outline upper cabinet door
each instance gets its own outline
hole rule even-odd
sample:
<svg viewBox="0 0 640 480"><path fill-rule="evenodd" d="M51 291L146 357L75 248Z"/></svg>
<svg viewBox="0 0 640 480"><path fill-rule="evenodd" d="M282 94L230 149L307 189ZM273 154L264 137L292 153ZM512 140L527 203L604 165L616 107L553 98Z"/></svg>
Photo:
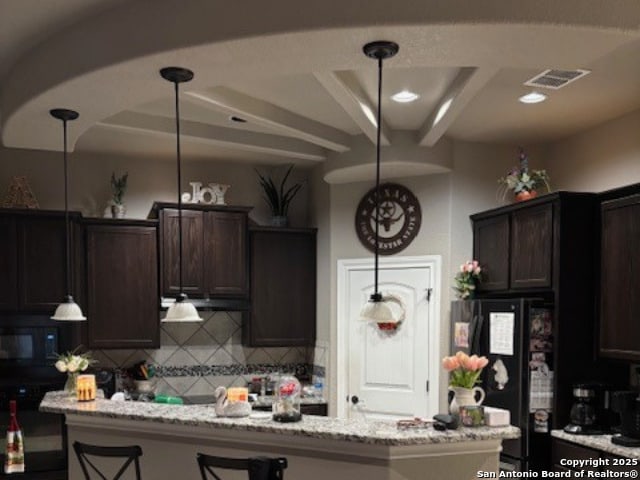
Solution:
<svg viewBox="0 0 640 480"><path fill-rule="evenodd" d="M155 226L128 225L124 224L88 225L87 230L88 321L87 326L89 348L158 348L160 343L159 318L157 245L157 230Z"/></svg>
<svg viewBox="0 0 640 480"><path fill-rule="evenodd" d="M478 290L486 292L505 290L509 289L509 215L500 215L474 222L474 258L479 260L483 269L482 280Z"/></svg>
<svg viewBox="0 0 640 480"><path fill-rule="evenodd" d="M601 262L600 305L600 352L602 356L639 361L640 355L640 194L603 203L602 207Z"/></svg>
<svg viewBox="0 0 640 480"><path fill-rule="evenodd" d="M186 210L182 209L182 254L183 272L182 276L183 290L186 294L202 297L205 292L203 268L203 239L204 231L203 212ZM162 258L162 296L176 296L180 290L179 259L179 246L178 229L179 221L177 209L164 209L161 214L162 236L161 252Z"/></svg>
<svg viewBox="0 0 640 480"><path fill-rule="evenodd" d="M18 306L17 295L18 290L17 259L17 239L16 222L15 217L8 216L0 217L0 310L16 310Z"/></svg>
<svg viewBox="0 0 640 480"><path fill-rule="evenodd" d="M213 297L227 296L236 297L244 297L248 296L247 227L247 215L243 213L211 211L205 213L205 233L204 240L207 287L207 293Z"/></svg>
<svg viewBox="0 0 640 480"><path fill-rule="evenodd" d="M21 311L48 312L52 314L59 303L64 300L66 294L71 292L66 292L66 242L64 217L22 217L18 222L18 252L20 269L19 274L19 304ZM73 227L70 236L70 251L74 253L73 242ZM73 264L70 271L73 272Z"/></svg>
<svg viewBox="0 0 640 480"><path fill-rule="evenodd" d="M547 203L535 207L518 209L512 213L511 223L511 268L510 273L512 289L523 289L543 287L550 287L552 283L553 239L553 203Z"/></svg>

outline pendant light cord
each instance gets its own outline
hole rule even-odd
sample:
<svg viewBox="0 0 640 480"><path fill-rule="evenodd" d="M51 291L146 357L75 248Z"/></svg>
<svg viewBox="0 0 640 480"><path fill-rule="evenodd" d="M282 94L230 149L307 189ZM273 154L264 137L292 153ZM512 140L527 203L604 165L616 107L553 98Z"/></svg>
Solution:
<svg viewBox="0 0 640 480"><path fill-rule="evenodd" d="M376 187L374 196L375 200L375 251L374 278L374 294L379 296L378 287L379 247L379 223L380 176L381 124L381 103L382 81L382 69L383 61L382 57L378 57L378 94L377 117L377 130L376 153Z"/></svg>
<svg viewBox="0 0 640 480"><path fill-rule="evenodd" d="M65 271L66 279L67 297L71 297L71 272L70 249L70 228L68 202L68 176L67 143L67 120L63 120L63 133L64 163L64 186L65 196L64 200L65 210L65 236L66 268L66 273Z"/></svg>
<svg viewBox="0 0 640 480"><path fill-rule="evenodd" d="M183 299L183 270L182 251L183 247L182 236L182 207L181 184L181 160L180 137L179 105L179 100L178 81L174 82L175 90L176 131L177 164L177 180L178 202L178 238L179 260L179 301Z"/></svg>

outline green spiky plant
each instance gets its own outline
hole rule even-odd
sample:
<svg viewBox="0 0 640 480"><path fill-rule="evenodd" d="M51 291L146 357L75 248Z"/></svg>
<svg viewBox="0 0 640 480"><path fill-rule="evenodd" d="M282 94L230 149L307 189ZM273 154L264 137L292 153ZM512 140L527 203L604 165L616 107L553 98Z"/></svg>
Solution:
<svg viewBox="0 0 640 480"><path fill-rule="evenodd" d="M122 205L122 200L127 188L128 172L121 177L116 177L113 171L111 179L112 192L113 196L112 195L113 204L118 205Z"/></svg>
<svg viewBox="0 0 640 480"><path fill-rule="evenodd" d="M265 200L271 209L273 216L279 216L286 217L288 212L289 206L291 202L302 186L302 183L296 183L285 190L285 185L294 165L290 165L282 179L279 186L277 186L271 176L263 175L256 168L256 173L258 174L263 191Z"/></svg>

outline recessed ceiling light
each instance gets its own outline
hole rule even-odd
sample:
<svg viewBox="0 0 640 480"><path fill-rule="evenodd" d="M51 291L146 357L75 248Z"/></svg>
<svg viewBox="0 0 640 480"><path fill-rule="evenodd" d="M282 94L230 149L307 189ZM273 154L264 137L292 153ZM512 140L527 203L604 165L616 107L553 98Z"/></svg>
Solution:
<svg viewBox="0 0 640 480"><path fill-rule="evenodd" d="M522 103L529 104L533 104L542 102L546 100L547 96L541 93L537 92L534 91L520 97L519 100Z"/></svg>
<svg viewBox="0 0 640 480"><path fill-rule="evenodd" d="M391 96L391 99L399 103L407 103L412 102L418 99L419 95L413 92L407 90L403 90Z"/></svg>
<svg viewBox="0 0 640 480"><path fill-rule="evenodd" d="M238 123L247 123L247 120L243 118L235 116L232 116L228 118L230 121Z"/></svg>

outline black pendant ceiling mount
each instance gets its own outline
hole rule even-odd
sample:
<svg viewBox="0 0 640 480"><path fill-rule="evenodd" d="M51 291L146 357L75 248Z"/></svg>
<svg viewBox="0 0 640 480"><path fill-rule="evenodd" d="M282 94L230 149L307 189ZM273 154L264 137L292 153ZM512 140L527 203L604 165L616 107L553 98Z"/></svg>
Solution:
<svg viewBox="0 0 640 480"><path fill-rule="evenodd" d="M86 319L80 308L75 302L71 293L72 287L72 281L71 276L72 272L71 265L70 238L70 228L68 198L68 186L67 135L67 122L77 119L80 116L78 112L68 109L59 108L50 110L50 115L55 118L63 122L63 130L64 194L65 216L65 267L66 295L64 301L58 305L54 314L51 318L58 321L85 321Z"/></svg>
<svg viewBox="0 0 640 480"><path fill-rule="evenodd" d="M188 297L183 290L183 252L182 229L182 203L181 186L182 182L181 167L180 130L179 101L179 84L191 81L194 77L194 73L190 70L180 67L165 67L160 70L160 75L166 80L174 84L175 100L176 138L177 168L178 215L178 250L179 272L179 294L176 300L169 308L163 322L197 322L202 321L194 305L190 302L186 301Z"/></svg>
<svg viewBox="0 0 640 480"><path fill-rule="evenodd" d="M383 60L393 57L399 52L399 46L395 42L387 41L374 41L363 46L363 52L368 57L377 60L378 64L378 82L376 127L377 131L376 140L376 175L374 200L375 204L374 222L375 228L374 263L374 292L370 297L369 301L362 310L361 314L361 318L368 321L372 321L382 323L393 321L393 315L390 308L386 305L382 295L379 291L379 236L380 214L380 168L381 146L381 127L382 117L381 112Z"/></svg>

